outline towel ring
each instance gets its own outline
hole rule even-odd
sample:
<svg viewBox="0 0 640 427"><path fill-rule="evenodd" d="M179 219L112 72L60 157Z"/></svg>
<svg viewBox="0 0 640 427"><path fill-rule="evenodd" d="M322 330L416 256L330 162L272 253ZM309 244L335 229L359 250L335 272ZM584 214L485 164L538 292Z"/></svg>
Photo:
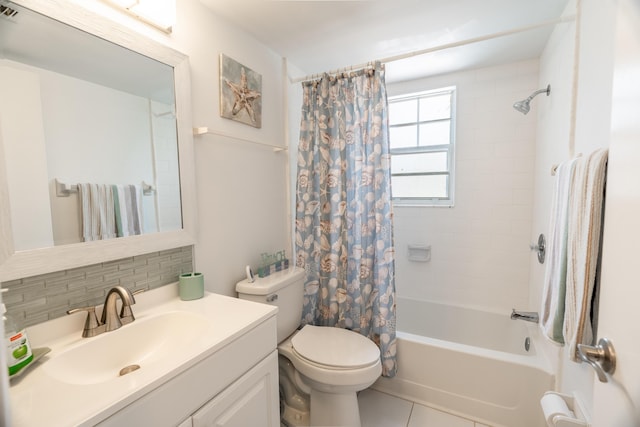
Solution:
<svg viewBox="0 0 640 427"><path fill-rule="evenodd" d="M546 248L546 242L544 234L540 234L538 238L538 240L537 245L531 244L530 245L530 249L533 251L537 251L537 256L539 264L543 264L545 260Z"/></svg>

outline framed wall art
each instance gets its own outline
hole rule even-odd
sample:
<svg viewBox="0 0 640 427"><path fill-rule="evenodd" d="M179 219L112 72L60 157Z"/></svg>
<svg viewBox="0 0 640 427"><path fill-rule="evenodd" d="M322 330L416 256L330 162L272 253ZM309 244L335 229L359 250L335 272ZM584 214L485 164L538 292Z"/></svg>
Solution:
<svg viewBox="0 0 640 427"><path fill-rule="evenodd" d="M261 128L262 116L262 76L244 65L220 53L220 113L222 117L243 123L257 128Z"/></svg>

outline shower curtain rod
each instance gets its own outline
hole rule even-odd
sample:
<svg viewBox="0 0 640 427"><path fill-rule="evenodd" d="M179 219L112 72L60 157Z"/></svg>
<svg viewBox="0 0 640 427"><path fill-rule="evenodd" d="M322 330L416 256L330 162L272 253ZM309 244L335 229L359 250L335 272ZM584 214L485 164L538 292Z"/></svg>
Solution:
<svg viewBox="0 0 640 427"><path fill-rule="evenodd" d="M537 29L561 23L570 22L576 20L576 15L567 15L556 19L543 22L509 30L503 31L450 43L397 55L362 64L345 67L326 72L328 74L336 74L352 70L365 68L375 62L387 63L422 55L448 49L507 36ZM315 73L301 78L289 79L291 83L298 83L308 81L317 78L325 73Z"/></svg>

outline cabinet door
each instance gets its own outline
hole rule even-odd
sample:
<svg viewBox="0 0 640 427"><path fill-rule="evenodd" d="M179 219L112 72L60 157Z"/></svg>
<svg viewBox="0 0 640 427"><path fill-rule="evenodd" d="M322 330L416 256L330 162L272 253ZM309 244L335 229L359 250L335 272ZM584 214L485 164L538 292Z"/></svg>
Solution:
<svg viewBox="0 0 640 427"><path fill-rule="evenodd" d="M278 359L276 350L271 354L195 413L192 418L192 427L279 427Z"/></svg>

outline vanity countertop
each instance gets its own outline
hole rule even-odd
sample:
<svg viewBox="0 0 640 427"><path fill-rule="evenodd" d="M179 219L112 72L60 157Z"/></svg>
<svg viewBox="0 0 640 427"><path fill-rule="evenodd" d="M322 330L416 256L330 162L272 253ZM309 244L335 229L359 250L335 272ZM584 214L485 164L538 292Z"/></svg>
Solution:
<svg viewBox="0 0 640 427"><path fill-rule="evenodd" d="M178 298L177 283L137 295L136 304L132 306L136 320L115 331L104 333L92 338L81 338L86 313L80 313L46 322L26 329L33 348L50 347L51 351L21 376L12 380L10 387L11 413L14 427L48 426L95 425L218 351L276 314L276 307L209 293L203 298L185 302ZM105 370L100 365L102 359L102 365L114 363L118 366L136 363L140 365L140 369L120 377L117 371L104 376ZM187 337L183 340L180 334L170 330L174 319L180 320L184 317L196 322L196 327L184 331ZM144 331L144 341L153 343L149 352L135 351L136 341L130 340L140 331ZM126 342L125 348L134 348L131 352L120 349L112 354L112 344ZM107 349L107 356L87 353L87 349ZM176 345L172 347L171 337L178 337ZM277 346L274 332L273 349Z"/></svg>

